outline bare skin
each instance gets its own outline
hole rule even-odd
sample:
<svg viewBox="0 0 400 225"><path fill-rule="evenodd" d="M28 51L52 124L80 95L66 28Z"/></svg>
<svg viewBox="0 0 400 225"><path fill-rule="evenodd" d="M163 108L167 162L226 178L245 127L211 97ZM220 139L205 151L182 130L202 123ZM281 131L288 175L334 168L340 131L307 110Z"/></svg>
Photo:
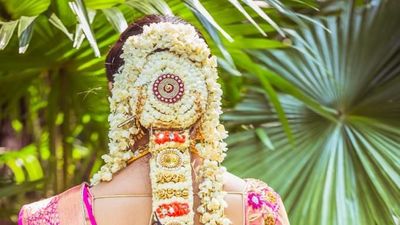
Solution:
<svg viewBox="0 0 400 225"><path fill-rule="evenodd" d="M94 203L95 216L98 224L103 225L117 224L122 225L144 225L149 224L151 213L151 182L149 176L149 160L150 156L148 155L136 161L123 170L116 175L111 182L103 182L98 185L94 186L91 190L95 197L114 195L113 197L109 198L96 199ZM243 208L244 208L242 195L238 194L242 192L245 188L245 181L227 172L224 177L225 183L225 189L228 193L226 199L228 206L226 213L227 217L235 224L243 224L244 215L243 214ZM200 158L196 155L192 155L192 160L195 164L199 163ZM194 208L198 207L199 201L195 195ZM198 183L194 181L195 193L197 192ZM130 195L134 195L131 197L124 196L116 198L115 195ZM197 216L194 224L199 224Z"/></svg>
<svg viewBox="0 0 400 225"><path fill-rule="evenodd" d="M110 182L103 182L91 188L91 191L95 198L94 207L94 211L97 222L97 224L102 225L118 224L119 225L148 225L151 218L151 206L152 202L151 197L151 181L149 176L150 170L149 163L150 153L132 163L116 174ZM235 224L243 224L244 216L244 200L242 194L245 188L246 182L233 174L225 173L224 178L224 189L227 193L226 199L228 206L225 213L230 220ZM194 210L199 206L199 200L196 194L198 190L198 183L195 179L196 175L195 171L193 171L194 205ZM146 135L135 143L134 149L135 149L148 143L148 135ZM194 169L201 163L201 158L195 154L191 154L191 159ZM198 225L198 215L195 216L195 224ZM192 132L190 136L194 137L196 133ZM107 196L107 198L102 198L101 196Z"/></svg>

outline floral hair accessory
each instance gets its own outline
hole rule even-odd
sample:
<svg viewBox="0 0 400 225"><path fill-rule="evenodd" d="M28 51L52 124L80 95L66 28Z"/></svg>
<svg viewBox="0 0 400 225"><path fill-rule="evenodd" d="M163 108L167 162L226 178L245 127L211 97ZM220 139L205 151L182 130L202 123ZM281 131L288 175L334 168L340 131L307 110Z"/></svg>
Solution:
<svg viewBox="0 0 400 225"><path fill-rule="evenodd" d="M114 173L125 167L130 159L137 157L141 152L130 150L136 141L143 133L143 128L149 130L150 136L149 151L152 156L150 160L150 177L152 182L153 196L153 214L164 224L194 224L193 196L191 171L190 152L192 147L203 159L203 164L199 167L198 175L201 179L198 195L200 199L200 206L196 209L200 214L200 223L208 225L226 225L231 223L224 215L226 204L224 200L223 181L224 168L220 165L225 156L226 144L223 139L227 137L227 133L219 121L219 117L222 112L220 104L222 92L217 80L216 57L210 55L210 51L207 45L192 25L182 23L158 22L144 25L141 33L130 36L123 45L121 57L125 61L123 65L114 76L112 95L109 99L111 112L109 118L110 127L109 136L109 153L103 156L105 163L92 179L92 184L96 184L102 181L110 181ZM191 139L189 132L194 126L197 136Z"/></svg>

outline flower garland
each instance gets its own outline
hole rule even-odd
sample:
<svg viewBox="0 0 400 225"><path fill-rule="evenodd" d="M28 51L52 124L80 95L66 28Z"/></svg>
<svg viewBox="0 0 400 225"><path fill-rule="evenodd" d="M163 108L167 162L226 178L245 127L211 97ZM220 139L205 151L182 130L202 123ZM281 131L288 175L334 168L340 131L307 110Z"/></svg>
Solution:
<svg viewBox="0 0 400 225"><path fill-rule="evenodd" d="M152 156L150 160L150 174L152 186L153 199L152 203L154 212L161 224L178 224L193 225L194 212L193 211L193 190L189 146L190 148L189 130L185 130L180 132L175 132L165 131L152 131L150 135L150 141L149 145ZM165 176L182 177L181 179L174 180L160 179L160 177L167 177ZM180 136L182 139L175 138Z"/></svg>
<svg viewBox="0 0 400 225"><path fill-rule="evenodd" d="M200 205L197 210L201 215L200 222L207 225L216 224L226 225L232 223L223 215L226 204L224 200L223 181L224 168L220 165L225 156L226 144L223 140L228 135L219 121L219 116L222 112L220 104L222 92L220 86L217 82L217 65L215 56L210 57L210 51L204 40L198 35L193 26L185 24L174 24L166 22L145 25L141 34L129 37L123 47L122 57L125 63L118 73L114 75L114 85L112 91L112 95L109 99L111 112L109 118L110 127L109 136L109 153L101 157L106 162L92 178L91 183L95 185L101 181L110 181L114 173L127 166L127 161L140 153L131 151L135 139L142 134L141 126L148 128L157 127L164 127L186 129L199 121L198 131L200 138L193 143L196 149L204 160L198 171L202 181L199 188ZM166 204L162 204L154 210L162 211L169 207L182 207L182 212L186 212L186 204L174 202ZM167 86L176 84L178 88L182 82L185 89L180 89L170 98ZM162 82L170 82L160 90L158 85ZM166 91L162 97L158 91ZM175 216L174 212L165 214ZM156 178L170 180L170 178ZM180 75L177 79L174 74Z"/></svg>

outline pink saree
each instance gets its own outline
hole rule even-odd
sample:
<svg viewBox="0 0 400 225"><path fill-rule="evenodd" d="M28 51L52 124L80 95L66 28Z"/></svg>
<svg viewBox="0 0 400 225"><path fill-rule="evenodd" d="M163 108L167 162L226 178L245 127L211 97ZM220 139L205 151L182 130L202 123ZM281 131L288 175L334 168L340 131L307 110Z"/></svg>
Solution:
<svg viewBox="0 0 400 225"><path fill-rule="evenodd" d="M87 184L83 183L53 197L29 204L23 206L19 214L18 225L87 225L97 225L93 210L93 197ZM286 213L280 197L274 190L264 183L260 181L252 179L247 180L247 187L244 193L246 211L245 225L289 225Z"/></svg>
<svg viewBox="0 0 400 225"><path fill-rule="evenodd" d="M84 224L96 225L93 212L92 203L92 196L86 183L74 187L60 194L53 197L36 202L23 206L19 214L18 225L61 225Z"/></svg>

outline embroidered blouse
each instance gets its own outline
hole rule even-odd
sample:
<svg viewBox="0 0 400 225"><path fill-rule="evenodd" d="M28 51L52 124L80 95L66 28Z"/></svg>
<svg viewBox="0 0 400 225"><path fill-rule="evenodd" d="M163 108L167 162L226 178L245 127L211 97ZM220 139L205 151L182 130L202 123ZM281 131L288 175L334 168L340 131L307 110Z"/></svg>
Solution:
<svg viewBox="0 0 400 225"><path fill-rule="evenodd" d="M86 225L97 225L93 210L93 197L87 184L83 183L53 197L29 204L22 207L19 214L18 225L69 225L73 224ZM273 189L263 182L255 179L246 179L247 184L243 194L245 205L245 225L289 225L289 223L281 198Z"/></svg>

